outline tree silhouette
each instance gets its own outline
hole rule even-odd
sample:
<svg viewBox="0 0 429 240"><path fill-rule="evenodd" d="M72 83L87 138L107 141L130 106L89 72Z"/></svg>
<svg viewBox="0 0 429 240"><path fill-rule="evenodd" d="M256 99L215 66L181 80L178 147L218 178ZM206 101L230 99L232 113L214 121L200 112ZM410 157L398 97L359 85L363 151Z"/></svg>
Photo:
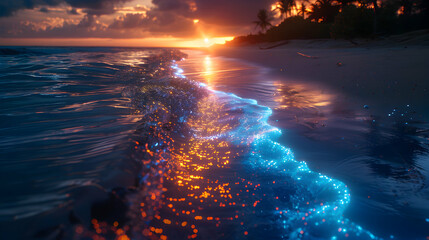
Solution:
<svg viewBox="0 0 429 240"><path fill-rule="evenodd" d="M300 8L299 8L297 13L302 15L303 18L305 18L305 15L308 11L304 2L302 2Z"/></svg>
<svg viewBox="0 0 429 240"><path fill-rule="evenodd" d="M280 11L282 18L286 18L289 12L289 15L291 15L292 8L296 6L295 0L279 0L276 4L277 6L275 10L276 10Z"/></svg>
<svg viewBox="0 0 429 240"><path fill-rule="evenodd" d="M316 2L312 4L311 5L311 9L310 14L308 18L317 22L325 22L329 23L333 22L335 18L339 11L339 5L335 5L333 0L316 0Z"/></svg>
<svg viewBox="0 0 429 240"><path fill-rule="evenodd" d="M272 25L270 22L273 20L272 19L270 15L266 9L260 9L257 15L258 20L253 22L257 25L255 26L258 27L262 30L263 33L269 26L273 26Z"/></svg>

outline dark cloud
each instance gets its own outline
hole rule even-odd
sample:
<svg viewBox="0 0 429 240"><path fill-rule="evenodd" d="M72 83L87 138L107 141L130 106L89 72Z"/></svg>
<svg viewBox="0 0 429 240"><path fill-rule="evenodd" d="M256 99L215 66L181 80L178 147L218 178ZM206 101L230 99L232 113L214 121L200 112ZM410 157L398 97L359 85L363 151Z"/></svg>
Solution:
<svg viewBox="0 0 429 240"><path fill-rule="evenodd" d="M169 12L169 13L173 12L176 14L184 16L197 18L211 24L226 25L247 25L255 20L257 11L260 9L269 9L271 4L276 0L197 0L152 0L153 5L158 13Z"/></svg>
<svg viewBox="0 0 429 240"><path fill-rule="evenodd" d="M23 9L33 9L37 7L44 6L57 6L65 3L69 5L74 8L81 8L90 14L97 15L110 14L114 12L114 7L123 3L127 2L132 0L8 0L4 1L0 1L0 17L4 17L13 15L17 11Z"/></svg>
<svg viewBox="0 0 429 240"><path fill-rule="evenodd" d="M49 12L49 9L45 7L41 7L39 10L40 12L47 13Z"/></svg>
<svg viewBox="0 0 429 240"><path fill-rule="evenodd" d="M143 25L145 25L147 21L145 15L141 14L137 14L129 13L115 20L110 26L111 29L122 29L139 28L143 28Z"/></svg>
<svg viewBox="0 0 429 240"><path fill-rule="evenodd" d="M119 5L132 0L65 0L66 4L67 3L74 8L82 8L84 12L90 15L98 15L96 16L111 14L115 13L114 7L118 5Z"/></svg>
<svg viewBox="0 0 429 240"><path fill-rule="evenodd" d="M95 23L95 19L96 20L94 15L85 15L84 17L77 25L78 28L90 28Z"/></svg>
<svg viewBox="0 0 429 240"><path fill-rule="evenodd" d="M120 30L129 29L135 29L139 30L143 33L149 33L153 35L158 35L180 37L190 37L195 35L196 31L195 26L192 19L187 18L179 15L173 14L166 14L154 10L152 11L148 11L147 14L134 14L130 13L116 19L109 27L111 29L116 29Z"/></svg>
<svg viewBox="0 0 429 240"><path fill-rule="evenodd" d="M62 2L62 0L9 0L3 1L5 0L1 1L0 2L0 17L10 16L15 12L21 9L33 9L36 7L44 5L52 6L56 6Z"/></svg>
<svg viewBox="0 0 429 240"><path fill-rule="evenodd" d="M152 0L152 2L156 7L157 10L162 11L172 11L170 10L179 11L189 11L192 3L191 1L183 0Z"/></svg>

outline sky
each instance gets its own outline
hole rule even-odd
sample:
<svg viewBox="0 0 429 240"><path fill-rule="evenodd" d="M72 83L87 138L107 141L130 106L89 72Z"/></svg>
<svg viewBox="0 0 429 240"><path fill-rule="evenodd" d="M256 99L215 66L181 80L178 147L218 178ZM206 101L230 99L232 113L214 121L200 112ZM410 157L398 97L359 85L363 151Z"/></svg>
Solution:
<svg viewBox="0 0 429 240"><path fill-rule="evenodd" d="M235 36L257 32L254 22L259 9L270 9L275 0L0 0L0 45L95 46L146 46L201 47L230 40Z"/></svg>

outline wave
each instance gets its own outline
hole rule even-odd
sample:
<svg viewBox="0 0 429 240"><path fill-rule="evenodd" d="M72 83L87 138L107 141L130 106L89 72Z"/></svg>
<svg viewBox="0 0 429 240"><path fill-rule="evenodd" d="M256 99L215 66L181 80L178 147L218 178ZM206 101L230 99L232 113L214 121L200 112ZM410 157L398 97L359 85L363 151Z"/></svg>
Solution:
<svg viewBox="0 0 429 240"><path fill-rule="evenodd" d="M260 105L254 100L241 98L233 94L208 89L205 85L185 78L176 62L184 56L178 52L168 52L148 59L144 74L138 69L127 72L125 78L136 82L133 86L124 90L124 95L132 99L132 109L144 116L139 127L133 135L133 145L132 158L141 164L142 169L138 186L126 194L126 209L122 213L122 222L101 214L93 214L93 227L98 234L105 237L109 233L117 237L167 239L181 239L190 238L217 239L221 238L236 239L242 238L259 239L265 237L288 239L379 239L373 234L342 216L350 200L350 193L344 183L310 170L304 162L296 162L292 150L275 141L281 134L281 130L268 124L268 119L272 113L272 109Z"/></svg>
<svg viewBox="0 0 429 240"><path fill-rule="evenodd" d="M127 159L134 164L128 164L129 175L136 176L135 183L125 187L120 184L121 179L115 178L108 181L118 181L113 189L92 184L73 190L70 198L73 203L64 207L65 217L57 208L52 216L55 221L67 223L38 231L33 237L46 238L55 236L59 239L189 239L197 238L208 239L259 239L263 238L282 239L379 239L373 234L342 216L350 201L350 193L344 183L310 170L305 163L296 161L292 150L276 142L282 131L267 123L272 112L270 108L259 105L256 100L241 98L234 94L212 90L203 84L184 77L178 62L187 56L176 50L159 50L157 54L152 54L127 67L100 65L96 75L104 73L123 83L122 97L129 100L128 107L140 120L130 136ZM94 72L93 68L86 66L78 70ZM98 147L103 150L103 142ZM109 173L114 175L115 168Z"/></svg>

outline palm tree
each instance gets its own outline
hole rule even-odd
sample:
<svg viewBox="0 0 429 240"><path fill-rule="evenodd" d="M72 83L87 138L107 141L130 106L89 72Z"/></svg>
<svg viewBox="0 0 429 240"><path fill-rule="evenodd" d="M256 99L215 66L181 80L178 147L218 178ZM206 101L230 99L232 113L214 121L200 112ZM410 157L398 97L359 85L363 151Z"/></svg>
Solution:
<svg viewBox="0 0 429 240"><path fill-rule="evenodd" d="M260 9L257 15L258 21L254 21L254 22L256 25L256 27L258 27L264 32L269 26L273 26L272 25L270 22L273 20L272 19L270 15L266 9Z"/></svg>
<svg viewBox="0 0 429 240"><path fill-rule="evenodd" d="M316 2L312 4L311 5L311 9L310 14L308 18L317 22L321 21L324 22L333 22L335 18L339 11L339 6L334 4L334 0L316 0Z"/></svg>
<svg viewBox="0 0 429 240"><path fill-rule="evenodd" d="M277 6L275 10L279 10L282 17L282 18L286 18L289 12L289 14L291 14L292 8L296 6L295 0L279 0L276 4Z"/></svg>
<svg viewBox="0 0 429 240"><path fill-rule="evenodd" d="M304 2L302 2L301 5L301 7L299 8L297 13L302 15L303 18L305 18L305 14L309 11L306 9L306 6Z"/></svg>

